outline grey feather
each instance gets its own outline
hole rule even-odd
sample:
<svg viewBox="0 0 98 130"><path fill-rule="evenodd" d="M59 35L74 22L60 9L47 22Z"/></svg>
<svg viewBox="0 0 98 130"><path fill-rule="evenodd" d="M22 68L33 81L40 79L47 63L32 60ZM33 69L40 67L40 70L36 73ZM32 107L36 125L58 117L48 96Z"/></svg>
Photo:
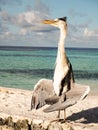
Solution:
<svg viewBox="0 0 98 130"><path fill-rule="evenodd" d="M88 86L86 86L78 84L75 83L74 85L74 89L73 87L69 92L66 93L66 100L63 102L62 102L58 100L58 102L50 106L45 109L44 108L44 112L49 112L61 110L67 109L66 108L71 106L75 104L79 101L84 99L88 94L90 90L90 87Z"/></svg>
<svg viewBox="0 0 98 130"><path fill-rule="evenodd" d="M54 96L51 97L46 99L46 101L45 99L46 104L52 104L50 105L57 103L59 100L59 96L54 95Z"/></svg>
<svg viewBox="0 0 98 130"><path fill-rule="evenodd" d="M51 112L55 111L64 110L66 108L71 106L75 104L77 102L73 99L67 99L66 101L62 103L60 102L58 102L54 104L43 110L45 112Z"/></svg>
<svg viewBox="0 0 98 130"><path fill-rule="evenodd" d="M37 109L45 105L46 104L45 100L48 98L53 96L54 94L54 92L52 80L44 79L42 79L35 85L34 90L32 95L31 104L31 110L35 108L36 109Z"/></svg>

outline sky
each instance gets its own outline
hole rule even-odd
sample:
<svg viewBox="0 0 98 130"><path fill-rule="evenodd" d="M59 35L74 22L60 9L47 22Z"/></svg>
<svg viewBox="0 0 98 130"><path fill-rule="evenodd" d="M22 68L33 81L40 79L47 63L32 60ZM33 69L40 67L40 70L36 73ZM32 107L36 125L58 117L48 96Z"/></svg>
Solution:
<svg viewBox="0 0 98 130"><path fill-rule="evenodd" d="M41 21L45 19L54 19L62 17L67 16L68 30L67 38L66 41L65 46L68 47L72 47L93 48L98 48L98 0L0 0L0 46L36 46L55 47L58 45L59 33L59 29L56 28L51 26L42 24Z"/></svg>

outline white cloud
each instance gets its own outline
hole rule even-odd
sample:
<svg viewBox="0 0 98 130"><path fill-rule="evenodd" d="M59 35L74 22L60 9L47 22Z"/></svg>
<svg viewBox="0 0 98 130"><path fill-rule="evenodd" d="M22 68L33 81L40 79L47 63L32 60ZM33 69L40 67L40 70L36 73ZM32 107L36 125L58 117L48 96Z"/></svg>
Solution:
<svg viewBox="0 0 98 130"><path fill-rule="evenodd" d="M11 25L12 26L13 24L13 28L15 27L16 29L16 27L20 28L20 33L26 34L27 33L31 31L40 31L38 32L47 31L51 31L52 28L49 26L45 26L40 22L44 19L48 19L50 16L50 14L48 6L47 6L40 0L36 0L35 3L34 7L32 9L31 6L29 6L27 7L31 9L30 10L23 13L18 14L14 15L9 14L5 11L0 11L1 21L2 23L6 23L6 24L10 32L11 30L9 25ZM7 3L8 2L4 3L7 4ZM3 2L2 0L1 3ZM12 31L11 33L13 33ZM9 1L10 3L10 0Z"/></svg>
<svg viewBox="0 0 98 130"><path fill-rule="evenodd" d="M23 28L20 30L20 35L26 35L27 34L27 30Z"/></svg>
<svg viewBox="0 0 98 130"><path fill-rule="evenodd" d="M72 25L70 24L69 30L70 28L69 34L67 40L67 45L71 47L90 47L88 48L93 47L98 47L98 29L96 29L90 30L88 25L88 27L87 28L85 23L84 25L82 24L76 25L78 26Z"/></svg>
<svg viewBox="0 0 98 130"><path fill-rule="evenodd" d="M88 28L85 28L84 31L84 36L87 37L98 37L98 30L88 30Z"/></svg>
<svg viewBox="0 0 98 130"><path fill-rule="evenodd" d="M0 19L1 17L0 26L0 32L2 32L2 34L0 34L0 44L8 44L13 45L13 43L20 42L26 45L26 43L30 43L31 45L33 44L42 42L43 45L44 43L44 32L49 32L53 30L51 26L47 26L42 24L41 21L44 19L48 19L50 16L49 8L40 1L36 1L36 2L33 8L31 8L31 6L28 6L28 8L30 7L30 10L26 11L23 13L18 14L14 15L8 13L8 12L1 10L0 13ZM8 2L4 3L7 4L7 3ZM19 39L21 40L16 40ZM43 7L44 5L44 9ZM5 38L6 36L6 40Z"/></svg>
<svg viewBox="0 0 98 130"><path fill-rule="evenodd" d="M41 22L41 20L46 19L50 19L50 12L49 7L44 4L41 0L36 0L35 3L35 5L33 7L28 5L27 10L24 12L19 14L15 14L13 15L3 10L0 11L0 44L11 45L16 45L31 46L35 45L36 46L57 46L57 43L59 35L57 29L50 26L43 25ZM78 24L74 23L73 24L71 23L68 24L68 33L67 42L66 46L80 46L85 47L86 43L88 46L87 42L91 44L92 47L92 43L91 42L95 41L96 43L98 40L98 30L89 30L89 24L92 24L89 22L82 22ZM86 15L84 14L78 13L74 10L71 10L70 13L74 16L84 17ZM81 44L81 45L79 44L80 42ZM7 2L6 3L7 5Z"/></svg>

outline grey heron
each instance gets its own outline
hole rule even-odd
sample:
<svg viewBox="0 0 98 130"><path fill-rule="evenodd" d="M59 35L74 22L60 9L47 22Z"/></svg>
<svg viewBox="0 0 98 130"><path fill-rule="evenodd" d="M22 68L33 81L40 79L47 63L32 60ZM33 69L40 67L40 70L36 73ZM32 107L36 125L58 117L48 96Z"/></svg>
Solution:
<svg viewBox="0 0 98 130"><path fill-rule="evenodd" d="M60 29L60 37L58 45L58 50L56 62L56 66L54 71L53 82L52 80L44 79L41 80L35 85L31 102L31 109L35 108L36 109L37 109L43 106L48 103L49 104L53 104L43 111L45 112L59 111L59 117L60 115L60 110L64 110L64 114L65 116L66 114L66 108L70 106L75 104L76 103L80 100L83 100L88 94L90 89L89 86L82 85L78 84L75 83L73 71L72 66L66 54L64 46L67 33L67 26L66 17L62 18L60 18L53 20L43 20L42 22L45 24L49 24L56 27ZM64 120L66 117L64 116Z"/></svg>
<svg viewBox="0 0 98 130"><path fill-rule="evenodd" d="M59 111L59 115L60 114L60 110L64 110L64 115L66 115L66 108L74 104L80 99L82 100L88 94L90 89L89 88L88 86L83 86L82 84L82 88L80 87L81 85L75 83L73 71L72 66L66 54L64 44L65 46L65 41L67 34L67 18L65 17L61 18L60 18L52 20L45 20L41 21L45 24L48 24L52 26L56 27L60 29L60 36L58 44L58 50L56 62L56 66L54 72L53 85L54 91L57 97L51 97L51 98L46 100L46 102L50 100L51 103L50 104L55 102L55 104L53 104L48 108L45 109L44 112L49 112L57 110ZM55 101L56 99L56 103Z"/></svg>

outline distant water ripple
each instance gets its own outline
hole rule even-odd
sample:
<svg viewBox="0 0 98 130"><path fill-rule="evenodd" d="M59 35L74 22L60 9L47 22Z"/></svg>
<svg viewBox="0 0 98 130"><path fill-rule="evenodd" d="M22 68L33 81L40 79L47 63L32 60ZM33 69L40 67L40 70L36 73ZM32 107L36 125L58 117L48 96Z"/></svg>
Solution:
<svg viewBox="0 0 98 130"><path fill-rule="evenodd" d="M42 78L53 79L53 75L57 53L57 48L41 47L26 47L0 46L0 85L3 86L13 87L26 89L30 89ZM76 82L77 82L77 78L79 83L87 84L93 87L98 88L98 48L91 49L89 48L66 48L66 53L72 65Z"/></svg>
<svg viewBox="0 0 98 130"><path fill-rule="evenodd" d="M43 77L44 75L47 79L47 77L51 77L52 79L53 75L53 69L26 69L28 70L24 69L26 70L20 69L9 69L3 70L5 69L0 69L0 72L14 74L26 74L30 75L34 76L32 75L39 77ZM76 71L78 70L74 71L75 78L79 79L83 78L81 79L98 79L98 72L88 71L78 71L80 70Z"/></svg>
<svg viewBox="0 0 98 130"><path fill-rule="evenodd" d="M56 57L52 55L43 55L39 54L41 55L28 54L13 54L15 55L11 54L13 55L9 54L11 55L5 54L0 54L0 56L5 57L26 57L24 56L28 57L26 56L31 57Z"/></svg>

